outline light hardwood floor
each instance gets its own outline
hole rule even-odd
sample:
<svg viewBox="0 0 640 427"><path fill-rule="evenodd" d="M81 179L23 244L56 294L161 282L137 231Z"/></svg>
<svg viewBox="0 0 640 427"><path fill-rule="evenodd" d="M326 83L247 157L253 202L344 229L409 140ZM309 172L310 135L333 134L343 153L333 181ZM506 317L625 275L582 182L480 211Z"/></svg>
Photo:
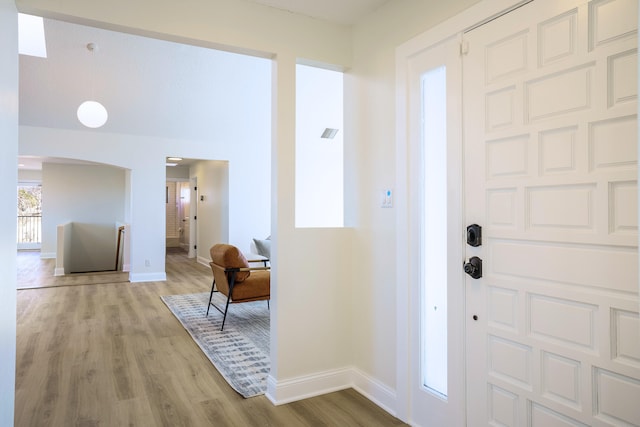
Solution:
<svg viewBox="0 0 640 427"><path fill-rule="evenodd" d="M244 399L229 386L162 302L160 296L165 295L209 291L211 274L209 269L177 253L167 255L167 281L144 283L105 283L18 290L16 395L15 426L264 426L390 426L405 425L353 390L347 390L275 407L263 396Z"/></svg>
<svg viewBox="0 0 640 427"><path fill-rule="evenodd" d="M120 272L88 273L82 273L70 274L63 276L54 277L55 265L55 259L40 259L40 251L18 251L17 276L17 289L23 289L53 287L105 283L117 283L128 282L128 273Z"/></svg>

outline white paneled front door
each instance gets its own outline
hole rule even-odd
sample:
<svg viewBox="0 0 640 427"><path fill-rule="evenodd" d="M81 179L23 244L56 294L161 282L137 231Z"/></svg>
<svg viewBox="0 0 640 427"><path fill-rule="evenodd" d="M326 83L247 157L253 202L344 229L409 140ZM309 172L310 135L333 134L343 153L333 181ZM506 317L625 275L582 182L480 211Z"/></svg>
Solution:
<svg viewBox="0 0 640 427"><path fill-rule="evenodd" d="M537 0L463 35L467 53L463 58L465 173L465 216L467 224L476 223L482 226L482 246L466 248L467 258L477 256L483 260L481 279L466 278L466 346L467 426L640 426L640 326L638 294L637 77L637 27L638 5L636 0Z"/></svg>

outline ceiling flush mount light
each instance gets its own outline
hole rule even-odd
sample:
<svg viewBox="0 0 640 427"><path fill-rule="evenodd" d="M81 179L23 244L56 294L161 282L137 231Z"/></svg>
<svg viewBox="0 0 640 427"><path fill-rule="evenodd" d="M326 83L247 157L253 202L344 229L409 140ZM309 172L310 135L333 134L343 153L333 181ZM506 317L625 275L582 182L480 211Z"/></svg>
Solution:
<svg viewBox="0 0 640 427"><path fill-rule="evenodd" d="M108 118L108 113L105 107L97 101L91 100L83 102L78 108L77 113L78 120L85 126L91 128L98 128L104 125ZM93 54L97 49L97 45L94 43L90 43L85 47Z"/></svg>

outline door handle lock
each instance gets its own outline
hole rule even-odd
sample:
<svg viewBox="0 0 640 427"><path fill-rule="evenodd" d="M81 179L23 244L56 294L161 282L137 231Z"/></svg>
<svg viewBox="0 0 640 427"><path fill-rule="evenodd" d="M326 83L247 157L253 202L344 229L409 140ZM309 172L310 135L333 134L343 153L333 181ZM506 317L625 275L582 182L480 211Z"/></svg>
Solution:
<svg viewBox="0 0 640 427"><path fill-rule="evenodd" d="M465 272L473 278L478 279L482 277L482 259L476 256L469 258L469 262L464 263L463 267Z"/></svg>
<svg viewBox="0 0 640 427"><path fill-rule="evenodd" d="M477 224L473 224L468 226L466 230L467 240L467 244L473 247L477 247L482 245L482 227Z"/></svg>

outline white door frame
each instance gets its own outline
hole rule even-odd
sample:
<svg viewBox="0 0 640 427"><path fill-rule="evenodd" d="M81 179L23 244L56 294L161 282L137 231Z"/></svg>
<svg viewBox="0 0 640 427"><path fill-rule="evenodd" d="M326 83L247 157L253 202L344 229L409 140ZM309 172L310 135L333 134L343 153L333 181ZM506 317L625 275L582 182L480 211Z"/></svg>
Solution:
<svg viewBox="0 0 640 427"><path fill-rule="evenodd" d="M191 192L190 211L190 215L189 222L190 220L188 258L197 258L198 253L196 248L198 243L197 217L198 213L198 201L199 190L197 190L198 186L198 180L196 176L190 178L189 183Z"/></svg>
<svg viewBox="0 0 640 427"><path fill-rule="evenodd" d="M407 126L409 114L409 95L407 91L409 87L409 59L416 54L448 38L462 33L466 30L529 1L530 0L485 0L398 47L396 51L396 223L396 319L396 416L406 422L411 422L410 393L410 315L410 288L415 278L411 267L419 264L416 252L411 250L414 231L411 227L410 220L409 193L410 183L417 179L420 172L409 168L410 138Z"/></svg>
<svg viewBox="0 0 640 427"><path fill-rule="evenodd" d="M410 389L410 418L418 425L429 423L433 425L460 425L464 423L465 377L458 374L464 370L464 326L457 320L464 317L464 273L460 267L464 252L462 230L462 139L460 117L457 113L462 108L461 101L462 62L459 55L460 39L457 35L415 55L411 61L410 103L409 120L410 133L409 156L412 162L408 165L410 172L409 190L411 194L409 227L411 227L409 287L411 305L408 310L410 321ZM446 323L445 330L446 363L432 359L440 372L444 372L446 380L445 396L441 395L442 388L430 389L426 386L427 366L424 359L431 349L423 340L430 321ZM445 147L440 146L443 142L434 130L439 128L430 118L434 118L428 111L429 100L438 100L432 94L438 90L425 84L424 78L438 69L445 78L445 111L441 112L446 120L436 119L445 132ZM434 291L440 286L428 286L434 279L442 286L441 293ZM434 386L442 387L435 378L431 377ZM423 219L428 216L435 218L427 224ZM426 297L431 293L431 302L427 304ZM443 274L447 283L440 283Z"/></svg>

